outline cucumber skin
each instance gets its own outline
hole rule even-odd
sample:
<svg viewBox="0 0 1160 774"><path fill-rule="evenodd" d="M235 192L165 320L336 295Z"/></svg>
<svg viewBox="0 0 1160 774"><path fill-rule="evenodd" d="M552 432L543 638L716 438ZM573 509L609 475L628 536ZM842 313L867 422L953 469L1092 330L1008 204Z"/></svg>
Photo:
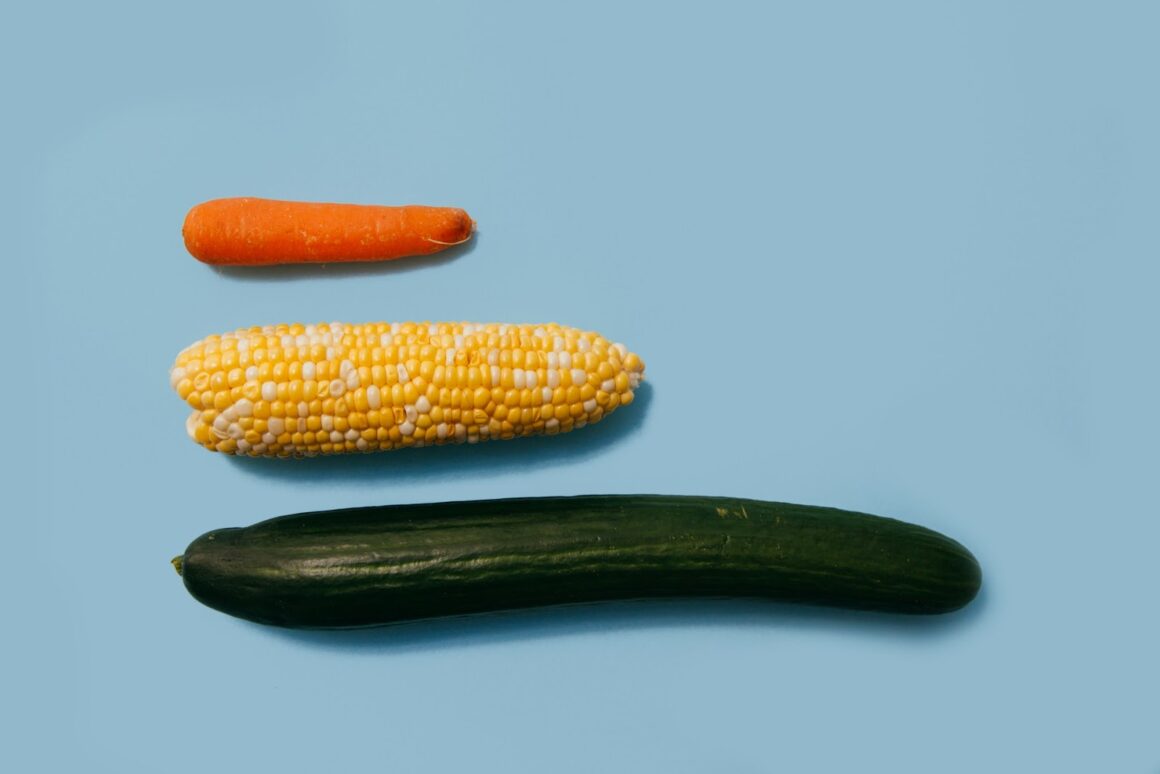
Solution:
<svg viewBox="0 0 1160 774"><path fill-rule="evenodd" d="M837 509L721 497L637 495L589 495L371 507L281 516L244 528L214 530L194 540L179 563L187 591L212 609L255 622L293 628L356 628L425 618L554 605L659 597L747 597L908 614L939 614L959 609L975 598L981 583L980 565L966 548L937 532L906 522Z"/></svg>

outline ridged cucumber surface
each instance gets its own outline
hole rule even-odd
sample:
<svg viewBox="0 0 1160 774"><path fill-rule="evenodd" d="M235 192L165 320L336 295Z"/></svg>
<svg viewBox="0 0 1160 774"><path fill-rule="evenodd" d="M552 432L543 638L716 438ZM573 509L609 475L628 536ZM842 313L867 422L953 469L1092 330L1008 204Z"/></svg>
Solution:
<svg viewBox="0 0 1160 774"><path fill-rule="evenodd" d="M662 597L748 597L911 614L946 613L972 601L981 585L980 567L971 553L954 540L923 527L891 519L837 509L722 497L639 495L590 495L384 506L282 516L242 528L219 529L198 537L175 562L189 592L207 606L250 621L296 628L362 627L424 618L553 605Z"/></svg>

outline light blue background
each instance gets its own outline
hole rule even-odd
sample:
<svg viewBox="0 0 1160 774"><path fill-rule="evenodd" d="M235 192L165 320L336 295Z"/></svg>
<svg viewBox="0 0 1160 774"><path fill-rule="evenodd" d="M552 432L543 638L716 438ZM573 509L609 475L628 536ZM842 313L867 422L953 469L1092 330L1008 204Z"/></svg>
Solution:
<svg viewBox="0 0 1160 774"><path fill-rule="evenodd" d="M428 3L266 7L205 2L20 6L6 10L0 57L3 86L4 380L4 663L0 760L8 770L167 771L813 772L1157 771L1160 682L1157 355L1160 16L1154 3ZM733 603L640 605L533 613L358 633L292 634L234 621L192 601L167 562L198 534L288 512L365 504L585 492L717 493L855 508L920 522L961 539L985 566L986 593L964 613L931 621ZM649 370L639 404L572 436L296 464L233 461L189 443L166 372L178 350L203 335L256 323L335 320L553 320L598 330L641 353ZM465 206L481 225L475 245L439 258L368 268L215 272L184 253L179 224L193 203L227 195Z"/></svg>

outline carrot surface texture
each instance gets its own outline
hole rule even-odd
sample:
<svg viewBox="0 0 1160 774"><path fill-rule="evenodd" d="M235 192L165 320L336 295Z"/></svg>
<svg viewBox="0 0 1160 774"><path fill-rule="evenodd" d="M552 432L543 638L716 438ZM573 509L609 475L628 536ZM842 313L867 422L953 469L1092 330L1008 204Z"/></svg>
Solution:
<svg viewBox="0 0 1160 774"><path fill-rule="evenodd" d="M183 227L183 238L188 251L201 262L218 265L273 265L277 264L379 261L433 253L470 240L475 223L463 209L414 205L391 206L300 202L241 197L211 200L197 205L188 212Z"/></svg>

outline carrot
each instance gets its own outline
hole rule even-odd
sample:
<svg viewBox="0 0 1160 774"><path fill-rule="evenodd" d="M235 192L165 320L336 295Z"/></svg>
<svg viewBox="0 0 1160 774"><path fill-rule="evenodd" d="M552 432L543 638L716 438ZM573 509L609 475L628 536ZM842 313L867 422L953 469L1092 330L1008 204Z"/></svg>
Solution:
<svg viewBox="0 0 1160 774"><path fill-rule="evenodd" d="M188 212L183 225L183 236L187 250L201 262L222 265L259 265L390 260L407 256L430 254L471 239L475 223L463 209L422 206L388 206L299 202L242 197L212 200L197 205Z"/></svg>

